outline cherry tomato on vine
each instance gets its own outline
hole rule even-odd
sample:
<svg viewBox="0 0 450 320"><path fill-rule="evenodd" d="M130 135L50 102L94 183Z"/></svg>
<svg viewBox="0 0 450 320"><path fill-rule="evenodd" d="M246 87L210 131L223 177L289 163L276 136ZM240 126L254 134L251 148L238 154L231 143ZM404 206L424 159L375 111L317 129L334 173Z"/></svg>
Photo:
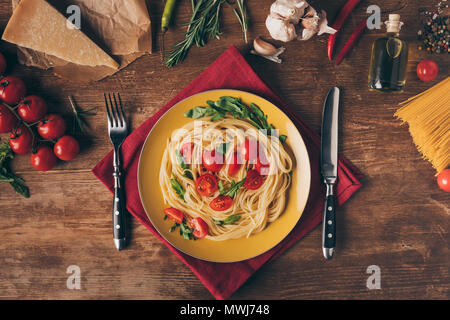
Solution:
<svg viewBox="0 0 450 320"><path fill-rule="evenodd" d="M3 54L1 52L0 55L0 76L3 75L6 70L6 66L7 66L6 60Z"/></svg>
<svg viewBox="0 0 450 320"><path fill-rule="evenodd" d="M439 69L437 63L432 60L427 59L423 59L417 66L417 74L420 80L425 81L425 82L434 80L438 74Z"/></svg>
<svg viewBox="0 0 450 320"><path fill-rule="evenodd" d="M11 148L16 154L23 155L30 153L32 149L33 139L33 135L29 128L25 125L21 125L20 127L13 130L10 134L9 144Z"/></svg>
<svg viewBox="0 0 450 320"><path fill-rule="evenodd" d="M216 172L220 171L223 166L224 158L223 154L214 150L210 151L209 152L208 150L203 153L202 160L203 165L207 170L212 172Z"/></svg>
<svg viewBox="0 0 450 320"><path fill-rule="evenodd" d="M37 149L36 153L32 153L30 159L32 165L36 170L45 172L46 171L50 170L55 166L57 162L57 158L54 153L52 148L46 145L40 145Z"/></svg>
<svg viewBox="0 0 450 320"><path fill-rule="evenodd" d="M17 112L21 118L25 121L29 123L33 123L38 121L38 120L42 119L47 112L47 107L45 102L42 98L38 96L33 95L23 98L19 103L19 107L17 108Z"/></svg>
<svg viewBox="0 0 450 320"><path fill-rule="evenodd" d="M212 196L218 189L218 183L216 177L211 174L207 173L198 177L196 181L196 189L199 194L203 196Z"/></svg>
<svg viewBox="0 0 450 320"><path fill-rule="evenodd" d="M168 217L169 219L177 223L181 224L184 216L182 211L175 208L167 208L163 210L165 211L164 212Z"/></svg>
<svg viewBox="0 0 450 320"><path fill-rule="evenodd" d="M232 206L233 200L230 196L222 195L220 195L210 202L210 206L213 210L218 211L224 211L228 209Z"/></svg>
<svg viewBox="0 0 450 320"><path fill-rule="evenodd" d="M439 187L443 190L447 192L450 192L450 169L446 169L444 170L438 174L437 181Z"/></svg>
<svg viewBox="0 0 450 320"><path fill-rule="evenodd" d="M250 190L255 190L259 188L260 188L264 181L262 176L255 170L249 170L248 169L247 174L244 184L244 187Z"/></svg>
<svg viewBox="0 0 450 320"><path fill-rule="evenodd" d="M190 225L193 229L194 228L193 234L196 238L200 239L205 237L208 233L209 231L209 227L205 221L202 218L198 217L191 220Z"/></svg>
<svg viewBox="0 0 450 320"><path fill-rule="evenodd" d="M24 97L26 93L26 87L24 82L20 78L13 76L7 76L0 79L0 99L7 104L12 106L17 104L20 100L20 99Z"/></svg>
<svg viewBox="0 0 450 320"><path fill-rule="evenodd" d="M18 121L17 117L14 114L8 107L0 103L0 133L5 133L9 132L14 129Z"/></svg>
<svg viewBox="0 0 450 320"><path fill-rule="evenodd" d="M38 132L41 137L48 140L52 140L57 139L63 136L66 130L66 124L63 118L56 114L49 114L42 119L39 123L37 127Z"/></svg>
<svg viewBox="0 0 450 320"><path fill-rule="evenodd" d="M74 159L78 154L80 149L78 141L73 137L71 136L63 136L56 142L53 149L56 156L60 159L64 161L70 161Z"/></svg>

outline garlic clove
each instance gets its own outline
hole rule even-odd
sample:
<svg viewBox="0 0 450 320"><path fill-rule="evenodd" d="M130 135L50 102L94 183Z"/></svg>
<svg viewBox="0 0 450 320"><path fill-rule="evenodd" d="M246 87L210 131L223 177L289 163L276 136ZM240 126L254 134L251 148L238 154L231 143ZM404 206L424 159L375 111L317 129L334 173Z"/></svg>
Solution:
<svg viewBox="0 0 450 320"><path fill-rule="evenodd" d="M269 43L263 40L259 37L254 39L253 44L254 50L258 53L262 55L268 56L276 54L278 50L277 49L276 47Z"/></svg>

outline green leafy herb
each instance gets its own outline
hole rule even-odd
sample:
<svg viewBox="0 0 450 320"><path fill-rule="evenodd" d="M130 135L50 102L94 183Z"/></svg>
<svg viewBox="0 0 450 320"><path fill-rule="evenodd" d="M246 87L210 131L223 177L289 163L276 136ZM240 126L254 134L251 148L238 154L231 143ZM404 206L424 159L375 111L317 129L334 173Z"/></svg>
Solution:
<svg viewBox="0 0 450 320"><path fill-rule="evenodd" d="M177 162L183 170L188 169L189 167L185 162L184 158L179 150L177 150L179 149L175 150Z"/></svg>
<svg viewBox="0 0 450 320"><path fill-rule="evenodd" d="M228 216L226 219L222 220L214 220L214 223L217 225L221 225L219 226L225 225L229 225L233 224L239 220L240 220L241 216L237 215L230 215L232 216Z"/></svg>
<svg viewBox="0 0 450 320"><path fill-rule="evenodd" d="M189 227L187 222L186 219L183 218L182 222L181 224L177 223L174 223L169 230L169 232L171 232L175 231L177 227L180 227L179 232L179 234L185 238L187 240L196 240L196 238L193 234L194 229Z"/></svg>
<svg viewBox="0 0 450 320"><path fill-rule="evenodd" d="M234 180L232 181L231 181L229 189L225 189L221 180L218 184L219 191L221 195L229 196L232 198L234 198L239 190L243 185L245 183L246 177L245 175L244 178L240 181L237 184Z"/></svg>
<svg viewBox="0 0 450 320"><path fill-rule="evenodd" d="M184 189L178 181L175 175L173 174L172 173L171 185L175 192L177 193L178 197L184 200L185 191Z"/></svg>
<svg viewBox="0 0 450 320"><path fill-rule="evenodd" d="M86 119L87 117L96 115L97 114L92 111L98 107L94 107L84 110L78 108L74 101L72 97L68 96L72 108L73 118L73 130L75 134L77 129L80 132L85 132L85 127L89 127L89 125Z"/></svg>
<svg viewBox="0 0 450 320"><path fill-rule="evenodd" d="M194 178L193 173L189 170L185 170L183 176L189 179L194 180Z"/></svg>
<svg viewBox="0 0 450 320"><path fill-rule="evenodd" d="M215 121L224 118L227 113L237 119L245 120L251 123L255 127L260 130L267 130L266 132L269 136L274 128L273 124L268 124L267 117L257 104L251 103L249 106L243 103L240 98L238 98L227 96L223 96L217 101L206 101L206 102L210 108L206 107L196 107L186 112L184 116L196 119L208 116L212 116L210 120ZM283 144L286 140L287 136L283 135L278 137Z"/></svg>
<svg viewBox="0 0 450 320"><path fill-rule="evenodd" d="M21 178L15 175L12 171L9 166L9 160L13 159L14 155L9 145L8 141L4 141L0 146L0 182L7 182L11 184L15 191L21 195L26 198L30 197L29 189L24 183L25 181Z"/></svg>

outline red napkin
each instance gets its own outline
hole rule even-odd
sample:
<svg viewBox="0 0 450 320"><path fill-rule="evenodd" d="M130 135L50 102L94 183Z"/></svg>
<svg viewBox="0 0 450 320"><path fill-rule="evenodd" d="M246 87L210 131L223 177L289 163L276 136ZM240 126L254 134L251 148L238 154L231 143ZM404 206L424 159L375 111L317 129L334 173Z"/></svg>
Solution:
<svg viewBox="0 0 450 320"><path fill-rule="evenodd" d="M320 152L320 136L300 119L290 107L258 77L236 48L232 46L226 51L210 66L183 90L132 133L123 143L122 150L127 210L142 223L176 255L190 268L216 299L227 299L256 271L267 262L274 259L316 227L322 220L325 195L325 189L320 176L319 164ZM208 90L221 88L230 89L236 89L251 92L267 99L282 109L292 120L298 128L303 138L308 150L311 163L312 176L310 193L307 205L299 222L290 234L278 245L266 253L245 261L233 263L213 263L194 258L179 251L164 240L154 228L148 219L140 201L137 183L137 170L140 152L142 146L148 133L160 117L171 107L181 100L194 94ZM337 192L337 202L340 206L355 192L362 186L359 180L362 176L356 168L347 161L344 157L340 156L339 160ZM113 161L111 152L94 167L93 172L106 186L109 190L113 192ZM317 243L317 251L321 250L321 244Z"/></svg>

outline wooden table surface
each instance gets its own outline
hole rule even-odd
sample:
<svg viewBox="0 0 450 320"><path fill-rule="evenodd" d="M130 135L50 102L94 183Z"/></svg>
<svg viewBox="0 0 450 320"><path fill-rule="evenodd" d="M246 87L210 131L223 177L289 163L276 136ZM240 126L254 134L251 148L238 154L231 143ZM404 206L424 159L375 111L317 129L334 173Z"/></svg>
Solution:
<svg viewBox="0 0 450 320"><path fill-rule="evenodd" d="M0 183L0 299L214 299L191 271L142 225L131 217L131 242L126 250L118 252L112 242L111 220L112 196L90 171L111 148L107 135L106 117L103 107L102 92L120 91L130 115L133 130L187 85L232 44L236 45L259 75L289 103L307 123L319 132L324 98L330 87L336 85L343 88L343 102L340 117L340 151L365 174L364 187L338 210L337 241L337 255L330 261L323 260L321 249L321 227L317 228L277 259L259 270L233 295L232 299L448 299L450 286L448 245L450 196L437 187L434 168L418 154L406 127L393 117L398 103L422 91L448 76L449 55L428 55L417 50L416 34L419 28L418 12L424 1L410 0L400 13L405 24L401 35L410 42L410 57L406 90L400 94L380 94L367 91L367 78L371 43L383 34L383 30L367 31L348 58L337 68L328 61L326 55L327 36L315 37L308 42L289 42L280 65L249 54L249 46L243 43L240 28L230 7L224 9L223 16L223 34L220 40L213 40L204 48L194 48L184 63L169 70L161 64L158 43L154 44L154 54L144 56L112 77L90 85L80 85L57 78L51 72L19 66L13 46L0 41L0 50L6 53L10 67L8 72L24 79L31 93L43 96L50 104L50 110L63 114L71 113L67 95L73 95L81 108L98 106L97 115L90 119L92 130L81 138L82 152L75 161L59 165L51 172L41 173L31 169L28 156L17 156L13 162L13 169L26 180L31 192L31 199L22 199L8 184ZM269 36L264 23L272 0L249 0L250 37ZM432 57L440 66L439 78L430 84L418 81L414 67L425 57ZM363 19L368 3L363 3L352 13L338 40L338 51L354 27ZM75 264L81 268L81 290L69 290L66 286L67 277L66 268ZM369 290L366 286L369 265L378 265L381 271L381 289ZM154 34L158 34L163 1L149 1ZM11 14L10 0L0 0L0 30L4 29ZM190 14L190 0L179 1L175 17L178 22L186 21ZM345 0L324 2L332 20ZM182 39L183 27L175 27L167 35L167 44ZM382 11L397 6L397 0L369 2L380 4ZM430 10L439 1L428 1Z"/></svg>

